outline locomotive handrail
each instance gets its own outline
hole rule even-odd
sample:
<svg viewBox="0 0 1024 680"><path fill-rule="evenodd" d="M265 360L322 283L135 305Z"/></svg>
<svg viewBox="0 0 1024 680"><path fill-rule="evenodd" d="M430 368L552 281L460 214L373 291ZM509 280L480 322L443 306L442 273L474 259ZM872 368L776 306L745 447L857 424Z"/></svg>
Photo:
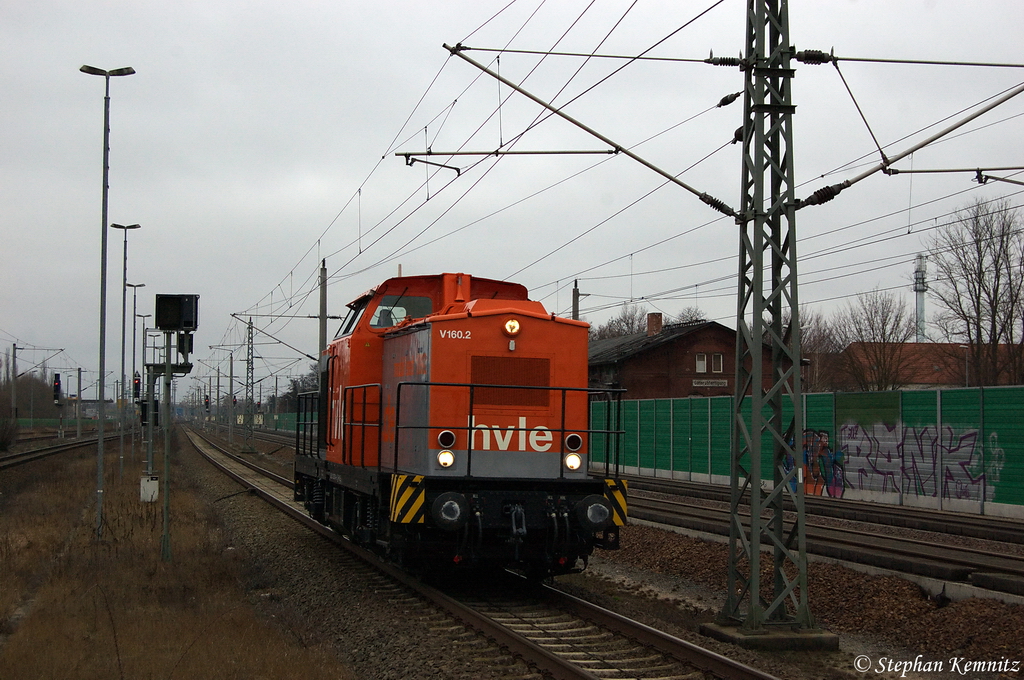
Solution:
<svg viewBox="0 0 1024 680"><path fill-rule="evenodd" d="M334 442L332 435L332 431L333 409L330 408L333 389L333 372L331 369L332 363L337 357L337 355L329 355L327 360L326 367L327 378L326 383L326 397L325 402L326 416L324 419L324 440L325 446L333 446Z"/></svg>
<svg viewBox="0 0 1024 680"><path fill-rule="evenodd" d="M405 381L397 383L396 393L394 439L395 453L393 457L392 471L398 473L398 452L400 440L400 431L404 429L446 429L467 431L467 461L466 476L470 478L472 469L473 439L474 392L476 388L561 391L560 427L551 431L559 432L557 450L551 452L560 456L564 453L564 440L566 432L566 396L568 392L614 396L617 404L615 423L617 429L593 429L591 424L589 405L587 409L587 427L585 431L589 442L593 442L593 435L605 434L605 474L610 473L610 442L613 434L616 438L614 471L617 477L620 468L621 438L625 431L621 427L621 396L626 390L622 388L586 388L516 385L501 385L480 383L428 382ZM467 425L401 425L402 388L407 386L432 387L448 387L469 388L469 400ZM609 424L611 416L611 399L606 399L608 406L608 415L605 422ZM559 465L559 478L564 478L565 470ZM593 457L593 449L588 445L588 456Z"/></svg>
<svg viewBox="0 0 1024 680"><path fill-rule="evenodd" d="M319 448L319 392L306 392L298 395L297 404L296 427L296 455L313 455L314 450ZM316 451L318 458L320 451ZM318 417L313 419L314 414Z"/></svg>

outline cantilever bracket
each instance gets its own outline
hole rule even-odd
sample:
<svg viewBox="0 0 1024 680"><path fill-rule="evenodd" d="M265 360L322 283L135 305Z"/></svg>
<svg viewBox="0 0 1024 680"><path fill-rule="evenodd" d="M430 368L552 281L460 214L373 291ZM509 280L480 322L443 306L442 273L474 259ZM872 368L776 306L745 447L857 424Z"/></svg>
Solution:
<svg viewBox="0 0 1024 680"><path fill-rule="evenodd" d="M407 166L411 166L417 162L429 165L456 171L457 176L461 176L461 169L457 167L420 159L415 157L410 153L396 153L396 156L404 156Z"/></svg>

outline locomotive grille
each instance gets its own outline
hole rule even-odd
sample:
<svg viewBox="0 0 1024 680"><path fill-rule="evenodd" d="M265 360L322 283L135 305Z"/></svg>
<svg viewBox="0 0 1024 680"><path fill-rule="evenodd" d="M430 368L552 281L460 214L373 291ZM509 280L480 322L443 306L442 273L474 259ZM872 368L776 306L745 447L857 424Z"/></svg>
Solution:
<svg viewBox="0 0 1024 680"><path fill-rule="evenodd" d="M473 356L471 368L471 382L475 384L492 385L511 385L545 387L550 387L550 360L545 358ZM549 406L549 391L518 389L478 387L474 392L474 401L478 404L506 406L534 406L545 407Z"/></svg>

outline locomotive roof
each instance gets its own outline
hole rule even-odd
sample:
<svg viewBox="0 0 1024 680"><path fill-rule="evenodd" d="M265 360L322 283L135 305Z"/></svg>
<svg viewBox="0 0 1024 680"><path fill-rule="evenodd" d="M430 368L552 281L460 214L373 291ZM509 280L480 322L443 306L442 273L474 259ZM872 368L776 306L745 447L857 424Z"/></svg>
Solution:
<svg viewBox="0 0 1024 680"><path fill-rule="evenodd" d="M386 290L393 286L397 287L404 286L419 287L434 286L439 293L443 293L443 284L446 279L457 279L461 277L468 277L470 284L470 292L465 296L466 301L474 299L486 298L520 300L529 300L527 289L522 284L473 276L465 273L440 273L442 274L395 277L386 280L355 298L350 305L373 295L382 290Z"/></svg>

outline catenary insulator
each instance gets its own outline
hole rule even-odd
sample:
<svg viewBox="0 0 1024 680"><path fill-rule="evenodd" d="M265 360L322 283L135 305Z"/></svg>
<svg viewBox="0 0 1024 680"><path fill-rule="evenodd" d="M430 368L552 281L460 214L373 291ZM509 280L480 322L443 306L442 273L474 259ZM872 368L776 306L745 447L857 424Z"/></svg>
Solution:
<svg viewBox="0 0 1024 680"><path fill-rule="evenodd" d="M808 64L822 64L834 62L834 56L819 50L805 50L803 51L797 52L795 56L798 61Z"/></svg>
<svg viewBox="0 0 1024 680"><path fill-rule="evenodd" d="M712 52L708 59L704 60L707 64L722 66L741 66L741 59L738 57L714 57Z"/></svg>
<svg viewBox="0 0 1024 680"><path fill-rule="evenodd" d="M726 204L722 201L706 193L702 193L699 198L702 202L723 214L730 216L735 216L735 212Z"/></svg>
<svg viewBox="0 0 1024 680"><path fill-rule="evenodd" d="M811 197L798 202L798 207L802 207L810 205L819 205L830 201L834 198L844 189L851 185L847 182L824 187L815 191Z"/></svg>
<svg viewBox="0 0 1024 680"><path fill-rule="evenodd" d="M721 99L717 106L719 108L726 106L732 103L738 99L742 93L738 92L727 95Z"/></svg>

